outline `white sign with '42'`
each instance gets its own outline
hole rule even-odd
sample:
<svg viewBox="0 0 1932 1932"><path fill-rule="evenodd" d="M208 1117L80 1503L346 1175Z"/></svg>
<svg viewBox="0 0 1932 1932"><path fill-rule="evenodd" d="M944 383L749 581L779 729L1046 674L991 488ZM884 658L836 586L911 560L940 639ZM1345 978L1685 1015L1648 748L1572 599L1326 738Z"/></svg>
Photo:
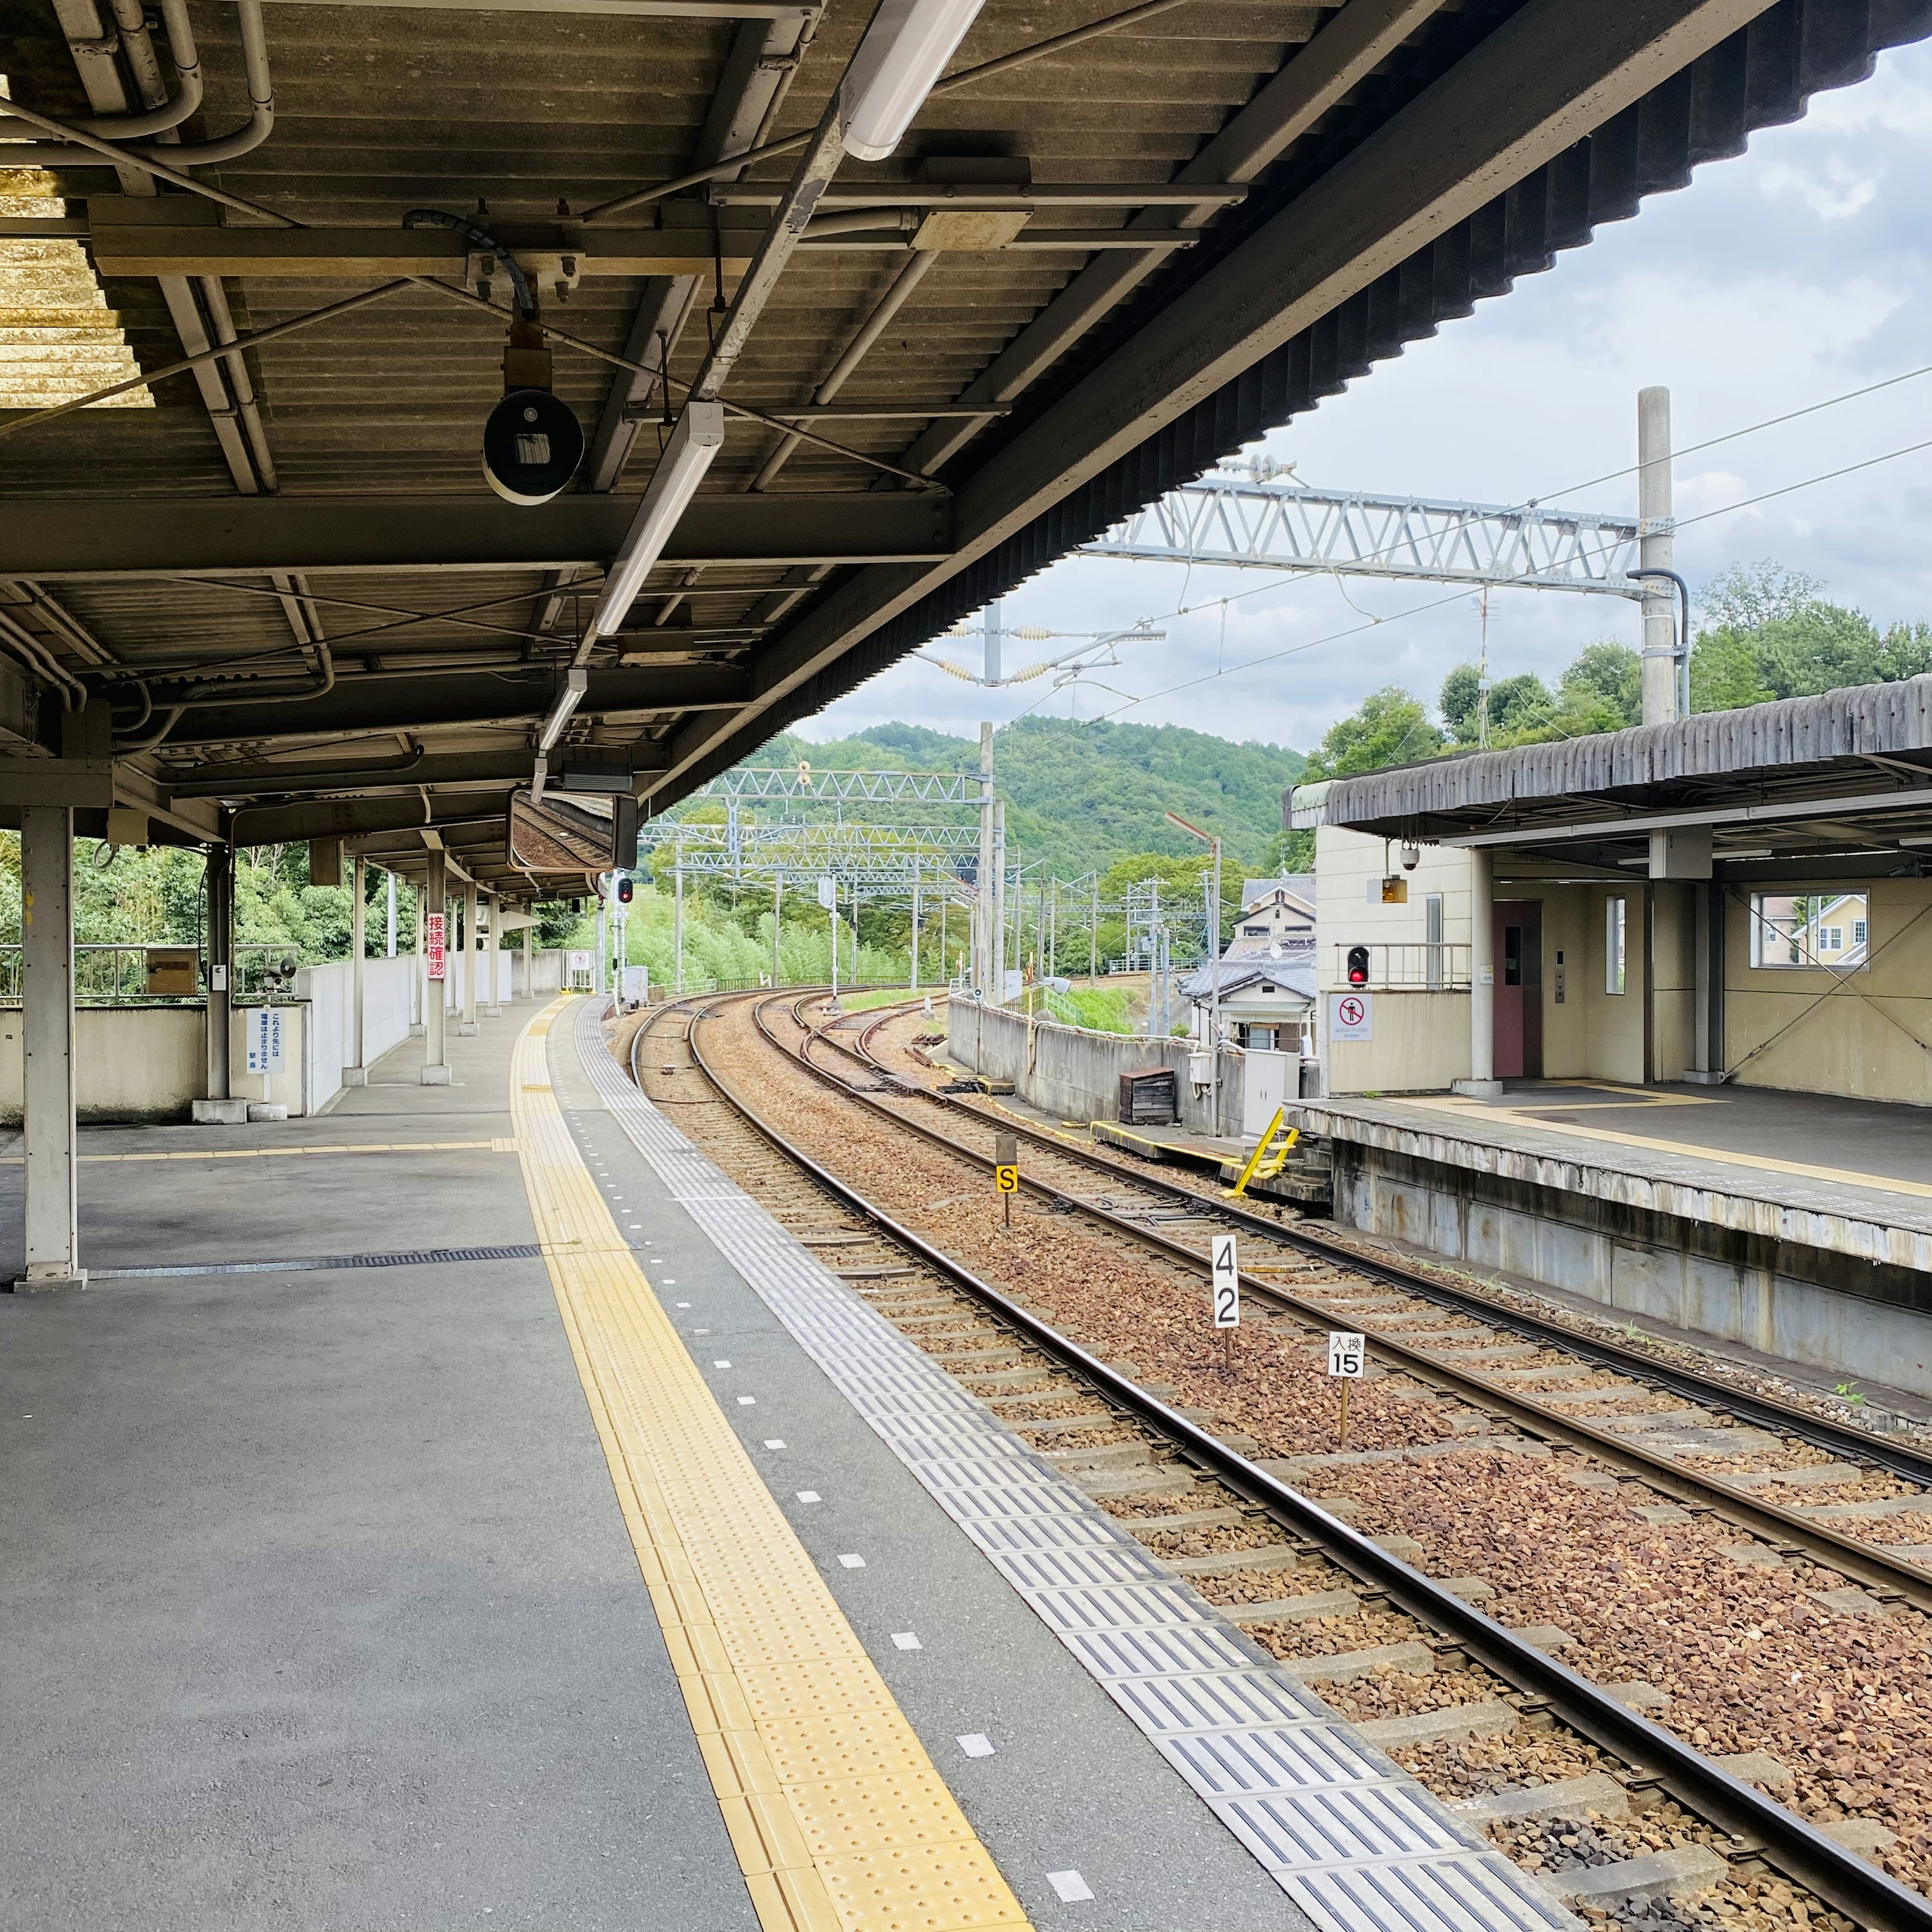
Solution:
<svg viewBox="0 0 1932 1932"><path fill-rule="evenodd" d="M1353 1379L1363 1378L1365 1372L1366 1337L1363 1334L1331 1330L1328 1337L1328 1372L1330 1376Z"/></svg>
<svg viewBox="0 0 1932 1932"><path fill-rule="evenodd" d="M1231 1328L1240 1325L1239 1276L1235 1236L1230 1233L1211 1237L1210 1263L1212 1289L1213 1322L1216 1328Z"/></svg>

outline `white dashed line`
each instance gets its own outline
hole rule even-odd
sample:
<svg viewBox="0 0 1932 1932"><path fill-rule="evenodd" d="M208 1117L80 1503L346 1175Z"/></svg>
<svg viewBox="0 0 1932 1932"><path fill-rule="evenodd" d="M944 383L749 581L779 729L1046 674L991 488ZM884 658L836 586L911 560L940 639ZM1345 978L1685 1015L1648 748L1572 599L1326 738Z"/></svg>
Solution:
<svg viewBox="0 0 1932 1932"><path fill-rule="evenodd" d="M854 1570L866 1568L866 1563L862 1556L856 1553L844 1553L839 1556L837 1559L843 1568Z"/></svg>
<svg viewBox="0 0 1932 1932"><path fill-rule="evenodd" d="M785 1441L779 1438L768 1438L764 1441L764 1445L766 1449L774 1450L784 1450L788 1446Z"/></svg>
<svg viewBox="0 0 1932 1932"><path fill-rule="evenodd" d="M819 1492L810 1490L804 1490L796 1492L796 1499L802 1504L814 1504L822 1500Z"/></svg>
<svg viewBox="0 0 1932 1932"><path fill-rule="evenodd" d="M713 1369L723 1370L730 1369L733 1365L728 1359L715 1359L712 1363Z"/></svg>
<svg viewBox="0 0 1932 1932"><path fill-rule="evenodd" d="M968 1734L958 1736L956 1741L964 1754L970 1758L984 1758L994 1754L994 1748L988 1738L982 1734Z"/></svg>
<svg viewBox="0 0 1932 1932"><path fill-rule="evenodd" d="M756 1397L748 1395L740 1395L736 1399L739 1406L754 1406L756 1400Z"/></svg>
<svg viewBox="0 0 1932 1932"><path fill-rule="evenodd" d="M898 1649L908 1652L920 1650L922 1647L920 1640L914 1632L892 1633L892 1641Z"/></svg>
<svg viewBox="0 0 1932 1932"><path fill-rule="evenodd" d="M1096 1896L1078 1870L1048 1873L1047 1878L1060 1903L1092 1901Z"/></svg>

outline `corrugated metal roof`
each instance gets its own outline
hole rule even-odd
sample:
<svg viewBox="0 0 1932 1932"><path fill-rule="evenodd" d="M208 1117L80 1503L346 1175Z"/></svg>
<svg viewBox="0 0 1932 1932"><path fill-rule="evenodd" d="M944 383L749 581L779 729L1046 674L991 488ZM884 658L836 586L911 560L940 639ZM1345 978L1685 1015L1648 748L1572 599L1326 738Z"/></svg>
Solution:
<svg viewBox="0 0 1932 1932"><path fill-rule="evenodd" d="M631 746L656 810L1114 521L1573 247L1765 124L1796 117L1808 92L1857 79L1877 48L1932 32L1932 0L1780 0L1725 35L1748 5L1654 0L1614 28L1639 38L1680 14L1724 36L1677 71L1637 62L1648 92L1274 349L1127 447L1076 448L994 542L879 563L800 562L758 550L735 565L654 570L632 622L695 618L669 664L723 667L700 704L694 679L580 712L573 738ZM404 211L425 206L504 223L553 223L683 170L727 108L748 43L734 20L573 14L549 0L471 10L353 1L266 8L278 118L266 142L203 176L304 224L397 232ZM430 556L352 570L340 556L278 585L260 569L110 574L44 586L70 612L10 598L10 618L64 676L113 691L123 746L161 785L325 748L332 764L532 745L528 695L568 660L608 548L572 563L574 594L540 567L439 568ZM417 290L247 350L266 452L185 374L151 381L154 407L85 410L0 441L0 501L64 504L106 556L155 496L231 504L268 460L283 509L450 500L494 512L478 470L479 425L499 394L505 320ZM904 189L949 161L1002 159L1041 184L1163 184L1258 97L1296 74L1302 46L1354 10L1262 0L1193 0L931 103L889 161L846 167L839 184ZM1610 33L1588 0L1450 0L1402 17L1407 36L1352 76L1256 175L1252 190L1074 331L937 470L956 507L1055 404L1402 124L1499 40L1574 5L1558 39ZM841 391L840 404L932 409L952 404L1094 260L1118 258L1082 244L945 252ZM910 251L842 243L796 256L732 376L727 399L764 410L804 405ZM99 0L22 0L0 25L0 64L21 101L69 120L98 111L69 52ZM788 84L768 131L784 135L815 123L872 10L868 0L830 0L790 80L766 61L764 85ZM806 444L791 458L770 501L818 496L818 558L885 499L876 467ZM989 0L956 59L955 71L1094 23L1108 0ZM188 142L239 127L248 108L234 7L188 0L208 87ZM242 332L257 331L371 285L334 272L232 274L218 286ZM212 298L134 274L109 278L104 295L149 375L181 355L180 305ZM609 354L622 353L656 278L586 276L544 318ZM156 747L137 679L166 710L170 677L266 679L276 708L195 712ZM557 344L555 387L590 435L630 389L631 374ZM442 678L467 694L461 720L372 724L364 698L402 675ZM780 433L735 418L703 500L743 500ZM843 418L818 426L852 452L901 463L928 421ZM1036 213L1031 230L1118 231L1135 212L1120 204ZM704 277L671 370L688 381L706 350L712 284ZM111 170L63 171L62 194L106 220L117 184ZM627 216L644 230L712 219L695 192ZM646 423L618 487L641 490L658 448ZM35 578L0 515L0 577ZM738 186L782 185L792 160L758 160ZM273 795L260 774L236 778L237 799ZM210 718L246 717L225 741ZM169 210L206 206L170 190Z"/></svg>
<svg viewBox="0 0 1932 1932"><path fill-rule="evenodd" d="M1835 787L1846 780L1834 768L1846 763L1932 753L1932 675L1771 703L1615 732L1498 751L1473 753L1328 782L1321 799L1306 801L1316 822L1377 831L1438 816L1481 814L1544 800L1558 802L1564 817L1600 806L1606 797L1655 803L1659 793L1714 792L1696 782L1742 778L1758 786L1772 775L1790 782L1828 776ZM1856 778L1858 789L1895 789L1909 775L1868 763ZM1932 758L1912 758L1923 778L1932 780Z"/></svg>

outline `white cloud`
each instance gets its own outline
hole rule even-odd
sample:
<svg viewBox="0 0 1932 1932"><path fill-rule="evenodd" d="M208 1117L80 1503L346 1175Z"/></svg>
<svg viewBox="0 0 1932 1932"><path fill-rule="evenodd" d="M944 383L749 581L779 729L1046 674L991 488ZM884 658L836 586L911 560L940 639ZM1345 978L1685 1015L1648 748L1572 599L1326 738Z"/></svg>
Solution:
<svg viewBox="0 0 1932 1932"><path fill-rule="evenodd" d="M1747 156L1700 168L1687 191L1652 197L1635 220L1602 227L1592 243L1389 362L1266 441L1307 482L1517 502L1600 478L1564 502L1618 512L1634 510L1634 394L1644 385L1669 385L1679 450L1927 362L1922 319L1932 301L1932 242L1918 187L1932 176L1932 46L1885 55L1873 81L1817 99L1804 121L1754 136ZM1480 624L1471 596L1430 584L1262 578L1256 573L1073 558L1053 566L1008 599L1008 621L1082 631L1164 619L1166 641L1128 645L1096 680L1150 700L1121 716L1306 748L1370 691L1392 681L1432 695L1450 666L1477 654ZM1923 454L1687 528L1678 541L1678 567L1696 586L1732 560L1770 556L1825 579L1830 594L1885 621L1932 616L1932 454ZM1676 485L1681 520L1932 436L1932 376L1684 458ZM1046 681L988 694L922 664L906 664L874 680L810 728L823 736L896 718L970 735L980 716L1004 720L1030 706L1087 718L1122 700L1090 686L1054 694ZM1491 599L1489 648L1496 675L1556 672L1582 644L1605 636L1635 641L1635 611L1624 599L1508 591ZM1272 661L1220 677L1222 597L1228 596L1225 662Z"/></svg>

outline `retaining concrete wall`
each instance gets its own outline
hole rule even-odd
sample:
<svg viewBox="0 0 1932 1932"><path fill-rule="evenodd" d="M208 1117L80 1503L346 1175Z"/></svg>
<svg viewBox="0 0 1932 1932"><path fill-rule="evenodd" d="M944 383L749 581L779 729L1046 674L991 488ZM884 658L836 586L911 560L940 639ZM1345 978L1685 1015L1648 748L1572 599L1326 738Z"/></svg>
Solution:
<svg viewBox="0 0 1932 1932"><path fill-rule="evenodd" d="M1342 1224L1399 1238L1484 1270L1502 1270L1719 1340L1732 1341L1839 1375L1932 1396L1932 1277L1922 1270L1438 1162L1337 1138L1334 1142L1334 1218Z"/></svg>
<svg viewBox="0 0 1932 1932"><path fill-rule="evenodd" d="M304 1036L303 1112L317 1112L341 1090L341 1070L354 1062L352 966L344 960L306 969L296 975L295 991L310 1004ZM364 1053L369 1064L407 1037L411 1022L416 961L413 954L364 959Z"/></svg>
<svg viewBox="0 0 1932 1932"><path fill-rule="evenodd" d="M164 1122L187 1118L190 1100L206 1093L206 1017L200 1005L80 1006L76 1012L76 1112L79 1119L94 1121ZM0 1123L16 1126L22 1120L22 1015L18 1007L0 1010Z"/></svg>
<svg viewBox="0 0 1932 1932"><path fill-rule="evenodd" d="M1211 1124L1207 1096L1196 1097L1189 1076L1190 1041L1102 1034L1040 1021L1030 1025L1023 1015L956 998L948 1004L948 1054L957 1064L988 1078L1012 1080L1018 1098L1069 1120L1117 1119L1120 1075L1153 1066L1172 1068L1177 1073L1182 1124L1198 1132L1239 1134L1243 1116L1243 1056L1238 1048L1222 1049L1221 1126Z"/></svg>

